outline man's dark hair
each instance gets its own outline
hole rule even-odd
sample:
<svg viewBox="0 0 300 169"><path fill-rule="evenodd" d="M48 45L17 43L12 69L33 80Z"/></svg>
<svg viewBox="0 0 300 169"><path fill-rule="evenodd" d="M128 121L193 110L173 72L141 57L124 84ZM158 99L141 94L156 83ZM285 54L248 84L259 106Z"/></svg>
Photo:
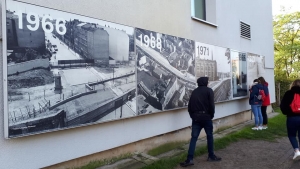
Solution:
<svg viewBox="0 0 300 169"><path fill-rule="evenodd" d="M260 84L261 83L259 79L254 79L253 83L254 82L256 82Z"/></svg>

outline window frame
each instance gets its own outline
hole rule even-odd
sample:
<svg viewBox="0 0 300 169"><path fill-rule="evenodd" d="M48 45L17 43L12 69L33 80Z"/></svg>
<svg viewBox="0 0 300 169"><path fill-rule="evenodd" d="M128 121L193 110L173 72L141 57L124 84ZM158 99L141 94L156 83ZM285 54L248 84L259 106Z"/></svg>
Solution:
<svg viewBox="0 0 300 169"><path fill-rule="evenodd" d="M203 4L201 5L203 5L203 9L201 10L204 10L200 12L203 12L203 18L200 18L196 16L195 1L197 0L193 0L191 1L192 5L191 3L192 7L192 16L201 20L206 21L206 0L202 0ZM200 11L200 8L199 9Z"/></svg>
<svg viewBox="0 0 300 169"><path fill-rule="evenodd" d="M195 0L191 0L191 18L196 21L200 21L199 22L207 24L211 26L218 27L218 25L213 23L206 20L207 18L207 13L206 8L207 8L206 4L207 6L206 0L203 1L205 1L204 3L205 7L204 9L205 15L204 13L205 17L205 20L202 19L195 16Z"/></svg>

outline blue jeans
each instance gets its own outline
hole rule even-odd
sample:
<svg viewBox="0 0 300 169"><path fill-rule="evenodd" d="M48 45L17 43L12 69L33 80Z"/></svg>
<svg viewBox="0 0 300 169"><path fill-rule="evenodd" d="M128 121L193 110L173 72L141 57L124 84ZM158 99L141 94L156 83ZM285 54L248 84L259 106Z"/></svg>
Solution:
<svg viewBox="0 0 300 169"><path fill-rule="evenodd" d="M261 109L261 105L251 105L251 109L254 115L255 122L255 126L261 126L263 122L263 119Z"/></svg>
<svg viewBox="0 0 300 169"><path fill-rule="evenodd" d="M293 117L287 117L287 119L286 124L288 133L288 137L294 149L299 148L299 144L296 138L298 132L298 138L300 142L300 116L295 116Z"/></svg>
<svg viewBox="0 0 300 169"><path fill-rule="evenodd" d="M203 128L204 128L207 138L207 145L208 149L209 157L213 157L214 156L213 139L213 127L212 120L208 120L198 121L197 122L193 120L192 125L191 139L190 142L187 159L189 160L193 160L196 144L198 137L202 129Z"/></svg>

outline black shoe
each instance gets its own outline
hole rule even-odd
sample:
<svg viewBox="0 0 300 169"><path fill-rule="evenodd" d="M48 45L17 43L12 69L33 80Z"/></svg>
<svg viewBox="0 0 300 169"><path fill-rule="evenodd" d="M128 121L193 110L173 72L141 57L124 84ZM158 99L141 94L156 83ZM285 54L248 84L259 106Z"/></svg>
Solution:
<svg viewBox="0 0 300 169"><path fill-rule="evenodd" d="M187 160L185 161L180 163L180 166L185 167L189 166L194 165L194 164L192 160Z"/></svg>
<svg viewBox="0 0 300 169"><path fill-rule="evenodd" d="M216 162L216 161L220 161L223 159L219 157L218 158L215 154L214 156L210 157L207 158L207 161Z"/></svg>

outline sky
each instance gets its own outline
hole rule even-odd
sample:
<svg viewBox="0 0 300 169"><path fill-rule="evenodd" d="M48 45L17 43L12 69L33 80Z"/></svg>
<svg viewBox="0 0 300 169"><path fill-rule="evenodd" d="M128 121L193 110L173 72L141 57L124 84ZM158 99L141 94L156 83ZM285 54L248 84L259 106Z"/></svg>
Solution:
<svg viewBox="0 0 300 169"><path fill-rule="evenodd" d="M290 13L298 11L300 12L300 0L272 0L272 10L273 16L276 15L281 14L285 14L279 10L282 9L279 7L284 6L286 10L286 13Z"/></svg>

